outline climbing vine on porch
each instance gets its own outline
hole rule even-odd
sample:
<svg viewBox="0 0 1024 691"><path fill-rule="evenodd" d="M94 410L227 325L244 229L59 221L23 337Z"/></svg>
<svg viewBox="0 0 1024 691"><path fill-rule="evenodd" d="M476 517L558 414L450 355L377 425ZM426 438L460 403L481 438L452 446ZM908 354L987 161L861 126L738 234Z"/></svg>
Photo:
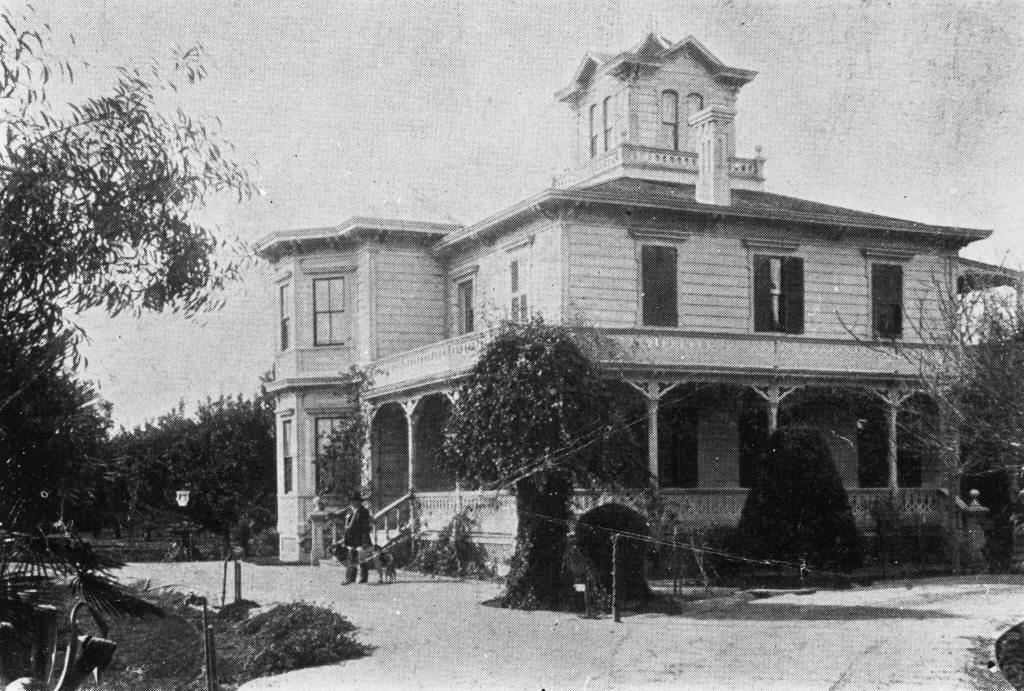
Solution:
<svg viewBox="0 0 1024 691"><path fill-rule="evenodd" d="M350 371L353 402L353 413L343 421L340 427L332 432L323 449L315 457L317 487L317 495L348 495L361 489L363 453L368 431L367 417L363 410L363 393L369 385L369 377L366 372L354 366Z"/></svg>

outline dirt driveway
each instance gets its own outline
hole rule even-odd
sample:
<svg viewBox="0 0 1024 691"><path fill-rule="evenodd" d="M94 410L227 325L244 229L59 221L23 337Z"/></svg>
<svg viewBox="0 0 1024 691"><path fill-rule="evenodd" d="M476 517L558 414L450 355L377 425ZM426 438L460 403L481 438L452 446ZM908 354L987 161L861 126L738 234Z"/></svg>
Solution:
<svg viewBox="0 0 1024 691"><path fill-rule="evenodd" d="M617 625L609 618L594 620L563 613L506 611L479 604L497 594L499 587L493 583L441 581L403 573L396 585L341 585L342 572L336 567L261 567L244 565L244 596L261 603L302 600L328 605L351 619L361 640L377 647L367 658L251 682L242 689L536 689L725 688L735 689L1004 688L984 667L994 636L1024 618L1024 579L941 579L914 585L778 596L750 602L726 601L695 604L686 616L628 615ZM175 584L179 589L202 592L219 602L221 583L220 564L131 565L123 572L126 578L152 578L155 584Z"/></svg>

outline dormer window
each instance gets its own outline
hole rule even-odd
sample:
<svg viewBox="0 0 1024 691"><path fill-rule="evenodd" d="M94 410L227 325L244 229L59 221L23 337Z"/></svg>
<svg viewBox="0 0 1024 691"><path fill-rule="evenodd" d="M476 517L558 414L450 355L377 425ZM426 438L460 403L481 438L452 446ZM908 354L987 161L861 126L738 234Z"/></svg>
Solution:
<svg viewBox="0 0 1024 691"><path fill-rule="evenodd" d="M611 142L611 135L612 131L610 115L610 106L611 96L604 98L602 111L603 123L603 143L604 151L609 151Z"/></svg>
<svg viewBox="0 0 1024 691"><path fill-rule="evenodd" d="M679 151L679 124L678 120L679 110L679 100L678 93L672 90L667 90L662 93L661 99L662 129L663 141L666 148Z"/></svg>
<svg viewBox="0 0 1024 691"><path fill-rule="evenodd" d="M598 152L598 135L596 127L597 105L594 104L589 107L589 134L590 156L592 158L596 157Z"/></svg>

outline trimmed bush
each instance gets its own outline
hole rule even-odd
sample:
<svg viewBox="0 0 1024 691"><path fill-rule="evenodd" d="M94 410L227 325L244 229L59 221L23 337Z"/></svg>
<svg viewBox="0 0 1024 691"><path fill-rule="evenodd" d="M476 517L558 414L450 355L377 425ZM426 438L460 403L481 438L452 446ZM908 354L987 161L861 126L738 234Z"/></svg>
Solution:
<svg viewBox="0 0 1024 691"><path fill-rule="evenodd" d="M848 497L833 463L829 449L817 430L804 426L781 427L771 436L761 457L737 530L735 549L747 557L776 560L799 564L803 559L811 567L848 572L861 564L856 527Z"/></svg>
<svg viewBox="0 0 1024 691"><path fill-rule="evenodd" d="M611 592L612 537L616 531L636 535L649 536L649 528L643 516L633 509L620 504L607 503L588 511L579 518L576 528L576 547L591 568L598 585L607 592ZM620 598L624 600L646 599L650 594L645 574L647 560L652 551L652 544L645 540L620 536L618 543L619 568L618 573Z"/></svg>

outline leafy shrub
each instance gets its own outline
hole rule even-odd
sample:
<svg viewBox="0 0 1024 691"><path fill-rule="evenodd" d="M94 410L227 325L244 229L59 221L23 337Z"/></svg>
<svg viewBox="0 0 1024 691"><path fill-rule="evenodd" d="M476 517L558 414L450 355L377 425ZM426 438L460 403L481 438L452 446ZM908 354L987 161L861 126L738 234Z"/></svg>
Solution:
<svg viewBox="0 0 1024 691"><path fill-rule="evenodd" d="M469 506L461 512L456 514L440 533L437 539L423 546L411 565L413 569L431 574L459 578L473 577L488 578L494 575L488 563L486 552L470 538L475 522L469 515Z"/></svg>
<svg viewBox="0 0 1024 691"><path fill-rule="evenodd" d="M855 522L847 495L833 463L828 446L815 429L803 426L778 428L768 442L742 513L736 537L736 549L745 556L799 564L803 559L811 567L848 571L861 565Z"/></svg>
<svg viewBox="0 0 1024 691"><path fill-rule="evenodd" d="M102 688L108 691L128 691L132 689L191 689L202 673L204 651L199 616L195 610L184 605L185 595L172 591L159 591L145 594L163 610L164 617L120 617L111 619L109 638L119 645L110 666L104 673Z"/></svg>
<svg viewBox="0 0 1024 691"><path fill-rule="evenodd" d="M588 562L599 585L603 590L610 591L612 584L612 537L617 532L649 536L648 525L638 512L622 504L608 503L592 509L579 518L576 528L576 546L581 556ZM651 552L651 543L645 540L623 536L618 539L618 584L621 599L642 599L650 594L645 575L647 559Z"/></svg>
<svg viewBox="0 0 1024 691"><path fill-rule="evenodd" d="M279 535L276 529L272 528L265 528L254 535L250 543L250 557L257 558L279 558Z"/></svg>
<svg viewBox="0 0 1024 691"><path fill-rule="evenodd" d="M369 653L370 648L355 641L351 635L356 627L345 618L329 609L303 602L277 605L266 612L250 617L236 626L239 646L233 650L229 664L233 662L237 669L239 681L361 657Z"/></svg>
<svg viewBox="0 0 1024 691"><path fill-rule="evenodd" d="M280 605L246 619L247 610L255 603L246 602L241 605L230 605L218 611L210 609L209 620L214 625L219 681L233 686L258 677L360 657L369 653L370 648L353 640L354 625L342 616L328 609L302 602ZM200 610L184 605L185 595L166 590L153 598L166 613L161 617L112 619L110 636L119 646L101 687L106 691L126 691L135 689L200 691L206 688L202 672L204 651L200 625Z"/></svg>

